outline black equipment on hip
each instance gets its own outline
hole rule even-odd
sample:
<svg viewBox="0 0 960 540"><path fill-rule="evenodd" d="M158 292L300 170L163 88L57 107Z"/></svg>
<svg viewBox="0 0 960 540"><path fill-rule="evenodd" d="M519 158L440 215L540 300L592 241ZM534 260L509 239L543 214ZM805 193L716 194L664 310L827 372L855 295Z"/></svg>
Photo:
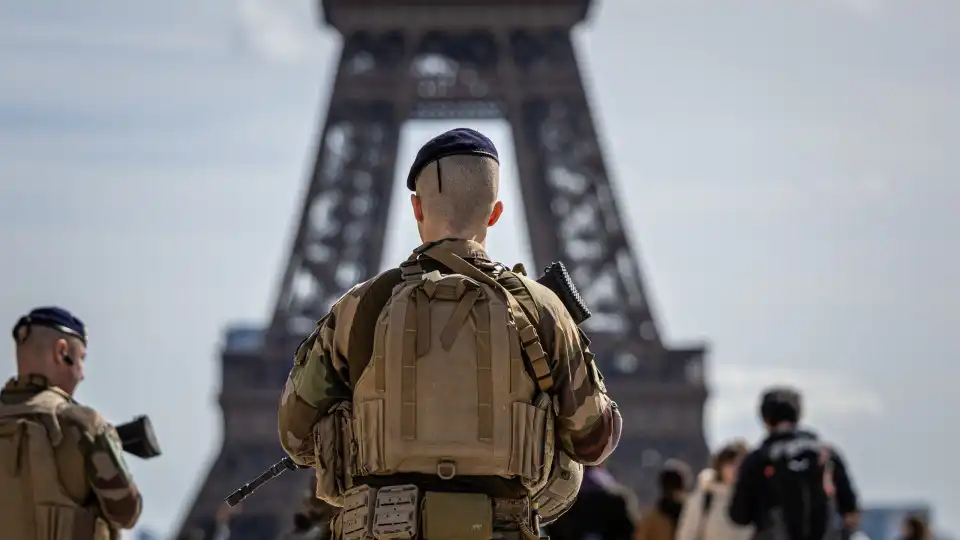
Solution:
<svg viewBox="0 0 960 540"><path fill-rule="evenodd" d="M223 500L232 508L248 497L265 484L289 470L293 470L305 468L295 463L290 457L286 457L273 465L252 481L242 486Z"/></svg>

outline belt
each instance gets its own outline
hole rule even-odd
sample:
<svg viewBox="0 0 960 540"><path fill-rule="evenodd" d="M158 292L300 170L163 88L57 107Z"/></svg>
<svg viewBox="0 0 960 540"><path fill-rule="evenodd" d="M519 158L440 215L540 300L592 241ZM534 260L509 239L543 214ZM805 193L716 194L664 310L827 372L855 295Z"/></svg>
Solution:
<svg viewBox="0 0 960 540"><path fill-rule="evenodd" d="M492 498L479 493L454 493L420 490L416 485L406 484L376 488L364 485L352 488L345 493L343 509L332 522L332 533L337 540L539 540L539 518L533 509L529 498L515 499Z"/></svg>

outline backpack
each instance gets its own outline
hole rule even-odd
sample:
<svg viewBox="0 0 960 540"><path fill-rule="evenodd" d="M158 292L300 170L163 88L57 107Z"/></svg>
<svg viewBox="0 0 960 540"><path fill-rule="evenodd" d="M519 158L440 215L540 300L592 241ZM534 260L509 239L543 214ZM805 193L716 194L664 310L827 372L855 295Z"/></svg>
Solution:
<svg viewBox="0 0 960 540"><path fill-rule="evenodd" d="M545 390L552 386L551 373L537 332L515 297L493 278L442 246L432 246L420 253L450 269L453 273L404 271L402 280L395 286L376 322L369 359L354 386L352 408L356 453L353 466L356 476L414 473L436 475L445 480L458 476L495 476L520 479L532 494L542 488L548 479L553 462L554 412L551 398Z"/></svg>
<svg viewBox="0 0 960 540"><path fill-rule="evenodd" d="M93 534L93 516L63 492L59 478L55 450L63 441L63 433L56 412L67 403L66 399L52 390L46 390L19 404L0 404L0 521L4 528L4 538L23 540L71 540Z"/></svg>
<svg viewBox="0 0 960 540"><path fill-rule="evenodd" d="M767 455L769 462L766 472L771 488L781 503L771 511L770 529L775 540L821 540L827 536L831 511L831 497L826 488L832 471L829 447L815 438L804 436L788 440L776 441L769 446Z"/></svg>

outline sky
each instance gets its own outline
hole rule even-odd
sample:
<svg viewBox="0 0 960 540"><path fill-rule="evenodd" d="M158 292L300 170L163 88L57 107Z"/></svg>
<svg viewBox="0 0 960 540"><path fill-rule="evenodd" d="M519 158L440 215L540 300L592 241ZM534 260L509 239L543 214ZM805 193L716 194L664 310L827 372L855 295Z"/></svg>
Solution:
<svg viewBox="0 0 960 540"><path fill-rule="evenodd" d="M671 344L704 339L710 342L708 436L713 444L740 435L757 441L756 394L768 383L791 382L805 391L809 423L842 448L866 502L930 502L940 527L960 533L959 469L952 462L960 437L954 396L959 379L960 257L951 240L960 228L960 22L960 4L954 0L762 0L607 0L594 8L589 24L576 32L576 43L609 171L661 325ZM0 319L10 323L36 305L62 304L87 321L91 337L88 375L77 397L117 422L150 413L166 453L158 460L130 463L147 501L141 524L162 532L174 530L220 445L219 349L224 327L235 322L263 323L270 316L325 109L339 45L337 34L318 25L312 4L305 0L27 2L0 0ZM490 251L498 260L531 264L509 131L503 122L464 122L489 134L502 151L505 216L490 235ZM398 173L384 264L399 262L418 243ZM404 127L398 169L406 169L421 143L456 124L419 122ZM12 344L3 355L14 373Z"/></svg>

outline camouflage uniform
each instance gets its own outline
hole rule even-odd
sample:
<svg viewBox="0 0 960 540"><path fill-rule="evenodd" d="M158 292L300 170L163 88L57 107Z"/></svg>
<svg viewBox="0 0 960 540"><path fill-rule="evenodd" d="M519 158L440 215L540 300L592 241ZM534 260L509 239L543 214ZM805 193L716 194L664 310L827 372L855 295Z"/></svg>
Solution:
<svg viewBox="0 0 960 540"><path fill-rule="evenodd" d="M50 385L45 377L36 374L9 380L0 393L0 412L27 404L39 396L57 401L56 418L62 431L62 439L58 444L54 443L54 454L60 486L56 488L80 509L72 526L74 530L70 540L118 538L118 529L130 529L135 525L140 515L142 502L141 495L128 470L122 454L121 442L114 428L96 410L76 403L65 391ZM38 530L35 540L59 540L64 533L53 527L45 539ZM0 485L0 490L19 489ZM6 516L1 521L22 517Z"/></svg>
<svg viewBox="0 0 960 540"><path fill-rule="evenodd" d="M615 450L621 431L621 418L615 404L608 396L588 345L589 341L576 325L559 299L552 291L523 276L519 276L533 300L539 315L536 325L542 345L551 365L554 394L559 405L556 425L564 451L577 462L589 465L600 463ZM315 423L337 402L351 400L353 383L358 375L348 372L347 343L354 325L375 325L379 313L357 313L355 304L343 301L350 296L358 297L376 284L375 278L352 287L318 324L317 328L300 346L280 401L278 420L280 442L287 453L300 465L315 467L314 446L312 434ZM480 244L467 240L450 240L443 243L444 248L478 265L491 266L492 262Z"/></svg>

